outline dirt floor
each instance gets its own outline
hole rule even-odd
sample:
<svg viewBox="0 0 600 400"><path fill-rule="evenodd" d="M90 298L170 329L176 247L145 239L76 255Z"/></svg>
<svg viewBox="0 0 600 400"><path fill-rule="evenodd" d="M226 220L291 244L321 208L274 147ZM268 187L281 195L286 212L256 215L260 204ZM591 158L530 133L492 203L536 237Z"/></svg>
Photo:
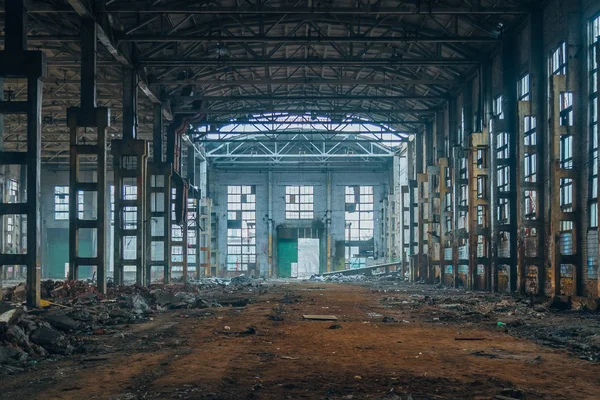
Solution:
<svg viewBox="0 0 600 400"><path fill-rule="evenodd" d="M41 361L25 371L0 377L0 399L379 399L600 399L600 363L583 360L577 349L555 348L541 338L508 329L515 316L509 312L507 324L498 328L497 318L483 317L470 311L461 313L461 304L479 304L476 296L439 291L448 301L431 303L423 293L434 289L406 283L381 285L305 282L275 284L263 290L251 289L245 294L252 302L244 307L173 310L154 315L151 321L142 324L118 326L102 335L83 338L93 350L88 354ZM570 326L576 320L588 326L600 323L597 315L570 314L557 317ZM302 314L333 314L339 321L311 321L303 319Z"/></svg>

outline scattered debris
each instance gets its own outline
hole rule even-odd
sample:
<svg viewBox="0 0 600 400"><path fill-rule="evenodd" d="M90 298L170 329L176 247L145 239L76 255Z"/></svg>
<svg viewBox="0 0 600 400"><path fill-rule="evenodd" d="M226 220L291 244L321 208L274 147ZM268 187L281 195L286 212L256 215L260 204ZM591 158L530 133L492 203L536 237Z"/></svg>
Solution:
<svg viewBox="0 0 600 400"><path fill-rule="evenodd" d="M312 320L331 321L336 321L339 319L334 315L303 315L303 318L308 320Z"/></svg>
<svg viewBox="0 0 600 400"><path fill-rule="evenodd" d="M131 324L145 322L153 319L152 315L168 309L223 307L218 299L222 298L224 304L234 306L243 306L249 303L250 299L230 294L243 290L247 290L263 284L245 276L226 280L209 278L190 284L152 285L148 287L132 286L110 287L106 295L101 293L90 283L83 281L55 281L49 280L41 282L42 309L28 310L22 305L26 298L26 287L23 283L4 289L0 303L0 365L18 366L26 362L32 357L41 358L52 356L88 352L86 337L110 334L117 338L125 338L124 334L111 328L123 324ZM235 334L252 335L256 334L256 328L249 327L244 331Z"/></svg>

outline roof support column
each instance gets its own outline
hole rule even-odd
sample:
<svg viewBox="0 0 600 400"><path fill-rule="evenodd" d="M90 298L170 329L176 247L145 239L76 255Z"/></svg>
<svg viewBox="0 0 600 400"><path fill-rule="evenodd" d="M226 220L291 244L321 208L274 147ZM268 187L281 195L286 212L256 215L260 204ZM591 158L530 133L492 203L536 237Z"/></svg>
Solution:
<svg viewBox="0 0 600 400"><path fill-rule="evenodd" d="M517 118L517 85L518 77L515 53L516 46L512 37L504 38L502 54L503 98L504 127L503 132L508 136L508 154L503 160L502 165L508 168L508 191L498 196L508 203L509 216L506 222L500 225L500 235L508 241L508 252L499 257L499 261L506 266L508 277L508 292L517 292L518 268L517 264L518 222L518 209L517 194L520 188L519 182L520 170L519 160L522 160L522 155L517 153L518 149L517 144L519 140Z"/></svg>
<svg viewBox="0 0 600 400"><path fill-rule="evenodd" d="M81 107L67 109L67 122L70 132L70 174L69 199L69 280L79 279L79 266L96 267L97 283L98 291L106 293L106 254L105 249L106 227L106 158L107 154L106 135L110 122L110 110L96 107L96 59L97 55L96 24L92 19L82 18L80 31L81 51ZM79 240L83 238L88 239L96 238L96 253L80 254ZM80 156L96 160L95 171L80 171ZM84 196L92 195L97 201L84 201L84 214L79 214L78 201L80 193ZM95 144L91 144L87 135L91 133L91 140L97 139ZM87 128L95 131L90 133Z"/></svg>
<svg viewBox="0 0 600 400"><path fill-rule="evenodd" d="M0 114L25 114L27 122L27 150L19 152L0 152L0 165L16 165L26 169L26 182L19 182L27 187L27 199L18 203L0 203L0 217L11 215L15 217L27 216L27 242L26 252L19 254L8 254L0 253L0 268L11 265L25 265L27 269L27 306L38 307L40 302L40 278L41 272L40 257L41 253L40 236L40 199L41 147L41 125L42 81L46 75L46 59L41 51L27 51L27 13L23 0L6 0L5 5L5 49L0 52L0 77L23 78L27 79L27 100L22 102L0 102Z"/></svg>

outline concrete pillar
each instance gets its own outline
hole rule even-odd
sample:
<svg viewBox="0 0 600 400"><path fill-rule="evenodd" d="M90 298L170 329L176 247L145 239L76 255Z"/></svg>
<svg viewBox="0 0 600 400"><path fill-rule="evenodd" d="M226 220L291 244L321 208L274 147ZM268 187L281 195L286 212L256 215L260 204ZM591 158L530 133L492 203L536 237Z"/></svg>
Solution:
<svg viewBox="0 0 600 400"><path fill-rule="evenodd" d="M267 176L268 200L268 212L267 216L268 224L268 269L267 278L271 278L273 275L273 251L274 247L273 238L274 227L273 225L274 221L273 208L273 180L272 171L269 170Z"/></svg>
<svg viewBox="0 0 600 400"><path fill-rule="evenodd" d="M333 263L332 258L332 199L333 195L332 182L332 175L330 170L328 170L326 179L327 181L327 203L326 220L327 242L326 254L327 258L327 272L331 272Z"/></svg>
<svg viewBox="0 0 600 400"><path fill-rule="evenodd" d="M26 115L27 125L27 152L0 152L0 165L18 165L27 167L27 201L19 203L0 203L0 215L27 215L27 254L8 254L0 253L0 268L9 265L27 265L27 304L30 308L39 306L40 296L41 255L40 224L40 189L42 81L46 74L46 62L43 52L27 50L27 14L23 0L6 0L5 5L5 48L0 53L0 77L8 76L27 79L27 101L13 102L9 107L5 102L0 103L0 114L8 114L17 113Z"/></svg>

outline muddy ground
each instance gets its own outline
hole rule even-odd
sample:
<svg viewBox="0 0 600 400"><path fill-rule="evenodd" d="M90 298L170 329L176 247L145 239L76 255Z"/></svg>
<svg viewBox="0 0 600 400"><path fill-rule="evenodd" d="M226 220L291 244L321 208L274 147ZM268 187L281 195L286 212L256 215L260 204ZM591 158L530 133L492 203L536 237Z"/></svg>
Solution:
<svg viewBox="0 0 600 400"><path fill-rule="evenodd" d="M593 361L599 352L600 316L594 313L550 310L507 297L438 289L431 286L394 282L349 284L314 282L284 283L269 285L262 290L252 287L230 295L251 299L250 304L240 307L170 310L153 315L146 323L113 326L105 334L85 337L88 353L28 362L25 369L0 368L0 399L411 399L600 399L600 363ZM333 314L339 321L309 321L302 318L303 314Z"/></svg>

